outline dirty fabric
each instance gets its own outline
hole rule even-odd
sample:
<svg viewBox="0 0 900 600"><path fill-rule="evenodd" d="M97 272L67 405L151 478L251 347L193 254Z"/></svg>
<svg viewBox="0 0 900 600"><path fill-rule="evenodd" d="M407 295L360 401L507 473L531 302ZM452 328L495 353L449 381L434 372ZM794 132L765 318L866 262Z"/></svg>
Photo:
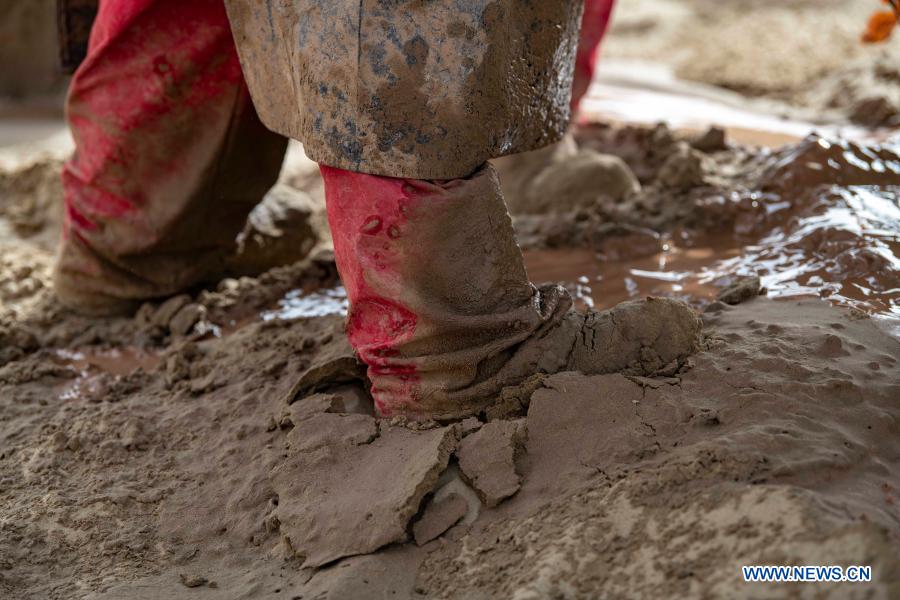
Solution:
<svg viewBox="0 0 900 600"><path fill-rule="evenodd" d="M83 310L105 312L128 309L141 300L168 295L217 274L249 212L276 179L286 140L262 127L243 78L222 0L199 0L188 4L171 0L104 0L92 32L88 57L74 77L68 103L68 115L77 150L63 173L67 217L55 284L64 301ZM596 19L586 22L578 55L593 54L602 23ZM535 82L534 104L559 91L558 82ZM586 9L589 15L594 4L611 4L611 0L590 0ZM336 106L342 101L335 95L328 100ZM591 77L582 69L575 74ZM212 218L217 226L207 227Z"/></svg>
<svg viewBox="0 0 900 600"><path fill-rule="evenodd" d="M572 303L566 292L555 285L538 290L529 282L494 170L487 164L470 178L441 183L373 176L323 166L329 223L332 231L337 264L350 301L347 331L351 343L369 368L373 396L380 414L451 416L472 412L503 384L496 376L521 342L558 321Z"/></svg>
<svg viewBox="0 0 900 600"><path fill-rule="evenodd" d="M337 266L351 302L346 329L351 343L367 366L377 410L384 416L403 415L413 418L449 419L472 415L496 402L501 389L518 385L534 374L576 370L586 373L627 372L642 376L677 371L696 347L701 322L688 306L672 299L654 298L624 303L609 311L581 313L571 310L572 298L558 285L535 286L530 283L493 167L488 163L470 177L441 183L373 176L323 166L328 217L333 236Z"/></svg>
<svg viewBox="0 0 900 600"><path fill-rule="evenodd" d="M467 177L489 158L540 148L560 139L568 124L577 39L584 1L460 0L400 1L372 0L288 0L284 1L226 0L242 64L261 119L273 130L302 141L311 159L333 167L374 174L421 179L446 179Z"/></svg>
<svg viewBox="0 0 900 600"><path fill-rule="evenodd" d="M66 217L56 285L62 297L74 304L122 302L167 295L180 290L217 271L245 223L247 215L276 180L287 140L267 130L257 118L242 76L222 0L104 0L92 31L88 56L73 79L66 108L77 151L64 170Z"/></svg>
<svg viewBox="0 0 900 600"><path fill-rule="evenodd" d="M580 36L575 59L571 104L571 114L576 115L580 106L581 101L586 94L592 81L599 55L599 47L611 21L615 0L585 0Z"/></svg>

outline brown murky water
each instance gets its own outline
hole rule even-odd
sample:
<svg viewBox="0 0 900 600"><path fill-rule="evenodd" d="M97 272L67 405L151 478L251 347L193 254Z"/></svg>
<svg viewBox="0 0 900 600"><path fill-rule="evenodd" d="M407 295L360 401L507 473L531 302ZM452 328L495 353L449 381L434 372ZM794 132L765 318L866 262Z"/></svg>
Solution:
<svg viewBox="0 0 900 600"><path fill-rule="evenodd" d="M758 274L772 297L815 296L873 313L900 314L900 156L898 144L864 145L846 141L812 137L773 156L759 169L758 191L752 192L752 201L741 208L732 231L712 234L702 232L688 244L664 243L662 252L636 259L610 260L587 249L526 251L529 273L536 282L565 282L576 294L601 309L625 300L652 294L679 297L702 305L714 299L719 289L740 276ZM729 197L721 197L722 211L728 210Z"/></svg>
<svg viewBox="0 0 900 600"><path fill-rule="evenodd" d="M59 399L64 400L80 397L102 397L105 392L104 376L112 376L117 378L128 375L139 369L149 373L156 370L161 359L158 353L137 348L126 347L105 350L89 348L74 351L61 349L54 352L54 359L61 364L77 370L77 376L62 386L58 392Z"/></svg>
<svg viewBox="0 0 900 600"><path fill-rule="evenodd" d="M696 302L711 301L721 286L729 283L731 278L726 275L717 277L701 277L720 260L740 256L732 241L723 239L687 248L678 247L670 242L665 244L663 251L650 256L624 260L604 260L599 254L587 249L534 250L525 252L525 260L530 278L536 283L559 282L567 286L582 304L600 309L608 308L623 301L649 295L677 297Z"/></svg>

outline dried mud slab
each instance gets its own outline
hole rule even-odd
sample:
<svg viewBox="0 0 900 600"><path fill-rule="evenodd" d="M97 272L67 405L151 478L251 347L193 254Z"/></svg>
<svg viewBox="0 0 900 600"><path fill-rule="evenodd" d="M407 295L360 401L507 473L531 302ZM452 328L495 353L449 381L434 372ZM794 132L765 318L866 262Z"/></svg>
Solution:
<svg viewBox="0 0 900 600"><path fill-rule="evenodd" d="M422 500L432 490L457 443L457 432L452 427L415 431L402 427L384 426L378 438L367 444L354 435L358 423L339 417L322 427L332 432L332 442L312 451L299 451L291 455L271 473L272 484L280 499L277 512L284 540L306 567L318 567L343 557L369 553L389 544L407 540L407 525L418 511Z"/></svg>
<svg viewBox="0 0 900 600"><path fill-rule="evenodd" d="M360 362L345 335L339 333L325 339L315 360L311 366L305 370L285 397L286 403L290 404L302 397L319 390L344 383L366 380L365 365Z"/></svg>
<svg viewBox="0 0 900 600"><path fill-rule="evenodd" d="M528 439L526 447L523 495L528 499L530 490L544 490L569 487L609 471L613 465L636 459L655 450L655 441L652 429L642 420L640 403L646 394L641 386L619 374L588 377L573 372L559 374L546 379L543 387L532 395L527 417Z"/></svg>
<svg viewBox="0 0 900 600"><path fill-rule="evenodd" d="M524 437L524 423L509 421L491 421L472 434L463 439L456 453L463 478L475 489L483 503L489 507L494 507L517 492L520 486L520 478L516 471L515 460Z"/></svg>
<svg viewBox="0 0 900 600"><path fill-rule="evenodd" d="M717 300L726 304L735 305L760 295L762 290L759 276L740 278L732 284L724 288L717 296Z"/></svg>
<svg viewBox="0 0 900 600"><path fill-rule="evenodd" d="M466 516L468 509L468 503L463 496L451 492L443 499L430 502L426 507L421 519L413 525L413 534L416 544L420 546L435 539Z"/></svg>
<svg viewBox="0 0 900 600"><path fill-rule="evenodd" d="M378 435L378 428L375 421L372 417L364 415L347 415L323 413L303 420L296 426L291 429L287 437L291 449L297 452L308 452L327 447L357 446L371 443Z"/></svg>

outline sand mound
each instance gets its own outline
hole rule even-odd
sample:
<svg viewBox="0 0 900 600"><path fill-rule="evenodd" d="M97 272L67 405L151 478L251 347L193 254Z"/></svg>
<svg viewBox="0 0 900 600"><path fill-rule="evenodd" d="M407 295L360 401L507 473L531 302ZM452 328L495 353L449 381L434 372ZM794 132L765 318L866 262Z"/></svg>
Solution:
<svg viewBox="0 0 900 600"><path fill-rule="evenodd" d="M526 215L567 214L575 211L594 208L603 202L621 202L640 190L640 185L634 175L623 160L617 156L609 154L601 154L589 149L578 150L569 137L558 145L532 152L504 157L493 161L498 170L506 202L512 215Z"/></svg>

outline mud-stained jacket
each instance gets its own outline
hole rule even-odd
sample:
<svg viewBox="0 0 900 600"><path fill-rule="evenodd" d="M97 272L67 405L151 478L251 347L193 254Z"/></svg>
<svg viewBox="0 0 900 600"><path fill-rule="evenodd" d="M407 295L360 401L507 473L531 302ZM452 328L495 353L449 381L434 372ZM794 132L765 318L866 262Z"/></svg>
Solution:
<svg viewBox="0 0 900 600"><path fill-rule="evenodd" d="M583 6L582 0L225 0L246 79L262 121L276 132L302 141L310 158L330 166L376 174L423 179L449 179L467 176L489 158L539 148L560 139L568 120L574 58Z"/></svg>
<svg viewBox="0 0 900 600"><path fill-rule="evenodd" d="M451 179L467 176L488 159L539 148L558 140L567 126L573 69L583 0L225 0L244 74L260 117L271 130L303 142L310 159L335 167L381 175L422 179ZM97 0L59 0L65 61L72 67L83 56L87 27Z"/></svg>

